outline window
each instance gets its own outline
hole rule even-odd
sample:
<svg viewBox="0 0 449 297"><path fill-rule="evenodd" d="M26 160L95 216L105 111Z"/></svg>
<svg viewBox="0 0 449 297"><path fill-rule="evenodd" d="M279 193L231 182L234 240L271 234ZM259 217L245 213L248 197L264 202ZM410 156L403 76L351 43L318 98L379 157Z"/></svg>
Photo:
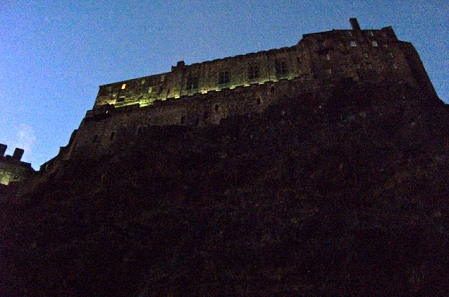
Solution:
<svg viewBox="0 0 449 297"><path fill-rule="evenodd" d="M350 46L352 47L356 47L357 45L356 46L356 41L350 41Z"/></svg>
<svg viewBox="0 0 449 297"><path fill-rule="evenodd" d="M372 41L372 46L374 47L378 47L378 45L377 41Z"/></svg>
<svg viewBox="0 0 449 297"><path fill-rule="evenodd" d="M121 91L122 90L126 89L126 83L123 83L121 87Z"/></svg>
<svg viewBox="0 0 449 297"><path fill-rule="evenodd" d="M199 77L195 75L189 74L187 78L186 86L186 90L188 90L197 89L198 87Z"/></svg>
<svg viewBox="0 0 449 297"><path fill-rule="evenodd" d="M332 70L330 69L328 69L326 70L327 74L331 75L332 74Z"/></svg>
<svg viewBox="0 0 449 297"><path fill-rule="evenodd" d="M288 73L288 69L287 64L285 60L279 60L281 61L276 61L275 68L276 66L276 74L279 75L284 75Z"/></svg>
<svg viewBox="0 0 449 297"><path fill-rule="evenodd" d="M226 84L230 82L230 76L228 71L224 71L219 73L219 79L218 83L221 84Z"/></svg>
<svg viewBox="0 0 449 297"><path fill-rule="evenodd" d="M355 64L355 68L358 69L362 68L361 67L360 64Z"/></svg>
<svg viewBox="0 0 449 297"><path fill-rule="evenodd" d="M248 68L248 79L254 79L259 78L259 66L257 65L249 65Z"/></svg>
<svg viewBox="0 0 449 297"><path fill-rule="evenodd" d="M373 69L373 67L371 63L368 63L367 66L368 69Z"/></svg>
<svg viewBox="0 0 449 297"><path fill-rule="evenodd" d="M363 55L365 57L369 57L369 54L366 52L364 52Z"/></svg>

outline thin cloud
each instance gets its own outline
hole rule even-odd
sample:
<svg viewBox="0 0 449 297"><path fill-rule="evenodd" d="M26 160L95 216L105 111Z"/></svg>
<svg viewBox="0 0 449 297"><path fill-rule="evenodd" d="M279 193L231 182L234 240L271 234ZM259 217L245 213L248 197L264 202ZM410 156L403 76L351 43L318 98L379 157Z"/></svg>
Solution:
<svg viewBox="0 0 449 297"><path fill-rule="evenodd" d="M21 124L19 127L19 131L17 133L17 147L20 148L24 149L28 153L32 152L33 147L36 140L35 133L34 129L29 125L25 124Z"/></svg>

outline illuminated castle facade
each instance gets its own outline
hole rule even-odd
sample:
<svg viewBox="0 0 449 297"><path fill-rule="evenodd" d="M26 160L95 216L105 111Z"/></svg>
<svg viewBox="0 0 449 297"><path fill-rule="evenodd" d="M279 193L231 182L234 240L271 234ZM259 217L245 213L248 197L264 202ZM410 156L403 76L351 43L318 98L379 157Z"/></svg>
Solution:
<svg viewBox="0 0 449 297"><path fill-rule="evenodd" d="M112 154L117 148L116 143L130 141L143 133L148 126L157 125L161 126L172 125L201 126L219 124L222 119L232 116L262 112L266 107L280 98L301 98L301 94L313 93L318 100L325 100L333 86L344 81L372 82L395 81L424 89L431 97L436 95L418 54L411 43L399 40L391 27L376 29L362 30L356 19L350 19L352 28L347 30L335 30L304 35L298 43L292 46L187 65L182 61L173 66L170 72L132 79L100 86L93 109L88 111L78 130L74 131L68 146L61 149L59 156L43 165L44 169L49 167L55 159L62 160L71 158L76 155L93 155Z"/></svg>

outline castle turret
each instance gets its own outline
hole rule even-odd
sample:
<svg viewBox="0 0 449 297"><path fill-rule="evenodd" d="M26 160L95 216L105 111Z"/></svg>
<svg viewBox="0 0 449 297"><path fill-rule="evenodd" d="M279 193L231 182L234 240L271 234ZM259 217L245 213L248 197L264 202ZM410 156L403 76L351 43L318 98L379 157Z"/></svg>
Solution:
<svg viewBox="0 0 449 297"><path fill-rule="evenodd" d="M17 161L20 161L24 153L24 150L19 148L16 148L13 154L12 158Z"/></svg>
<svg viewBox="0 0 449 297"><path fill-rule="evenodd" d="M0 157L3 157L6 151L7 147L7 145L1 144L0 145Z"/></svg>
<svg viewBox="0 0 449 297"><path fill-rule="evenodd" d="M25 180L29 178L34 171L32 168L30 163L22 162L21 159L25 150L18 148L16 148L12 157L8 155L4 156L8 145L0 144L0 184L8 185L12 182L20 182Z"/></svg>

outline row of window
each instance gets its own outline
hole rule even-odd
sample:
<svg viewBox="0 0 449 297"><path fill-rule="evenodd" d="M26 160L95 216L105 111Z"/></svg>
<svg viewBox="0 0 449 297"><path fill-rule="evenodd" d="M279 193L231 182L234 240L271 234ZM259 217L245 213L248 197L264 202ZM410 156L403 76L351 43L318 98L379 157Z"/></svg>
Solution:
<svg viewBox="0 0 449 297"><path fill-rule="evenodd" d="M321 54L319 57L320 60L323 61L327 61L331 60L331 55L329 54ZM388 58L394 58L394 56L392 52L388 52L387 55ZM369 56L369 53L367 52L363 52L363 56L366 58L370 57Z"/></svg>
<svg viewBox="0 0 449 297"><path fill-rule="evenodd" d="M371 45L374 47L378 47L379 46L377 41L371 41ZM351 47L355 47L357 46L357 42L355 41L350 41L350 45Z"/></svg>
<svg viewBox="0 0 449 297"><path fill-rule="evenodd" d="M279 60L275 62L275 70L277 76L282 76L288 74L288 66L286 60ZM199 76L190 74L187 78L186 83L186 90L191 90L199 88ZM249 65L247 69L247 76L248 80L252 80L260 78L260 69L258 65ZM230 83L231 79L230 72L228 71L223 71L219 73L218 80L218 84L222 85ZM330 60L329 54L319 56L321 60ZM349 42L351 47L357 47L357 42L353 40ZM379 46L377 41L371 41L371 44L374 48ZM119 89L123 90L127 89L127 84L123 83ZM147 82L143 79L141 82L142 86ZM369 55L365 52L364 55L366 57ZM300 62L299 56L297 57L299 64Z"/></svg>
<svg viewBox="0 0 449 297"><path fill-rule="evenodd" d="M257 65L249 65L247 69L247 76L248 80L252 80L260 78L260 67ZM186 81L186 90L198 89L199 78L197 75L189 74ZM276 75L280 76L288 74L288 66L286 61L280 60L281 61L276 61L275 66ZM218 84L221 85L230 83L231 79L230 72L228 71L219 72L218 79Z"/></svg>

